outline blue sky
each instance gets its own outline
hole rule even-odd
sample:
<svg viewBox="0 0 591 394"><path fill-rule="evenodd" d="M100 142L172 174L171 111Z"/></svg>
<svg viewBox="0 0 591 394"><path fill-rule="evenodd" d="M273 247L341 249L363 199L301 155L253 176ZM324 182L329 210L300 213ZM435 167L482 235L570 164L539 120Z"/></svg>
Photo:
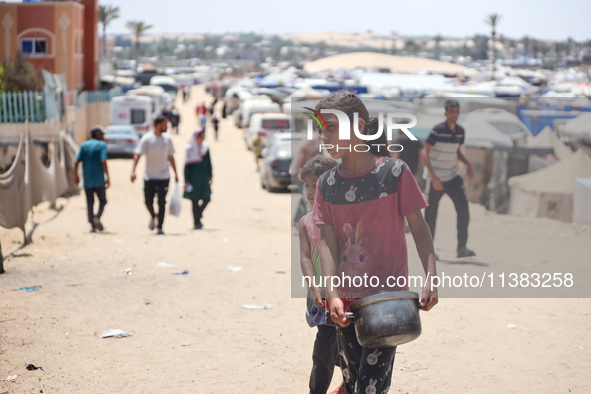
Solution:
<svg viewBox="0 0 591 394"><path fill-rule="evenodd" d="M366 0L361 1L343 0L304 0L288 2L277 0L214 0L198 3L194 0L169 0L149 2L145 0L100 0L100 4L112 4L120 7L121 18L114 21L110 27L109 33L129 33L124 24L129 20L142 20L154 26L150 33L205 33L250 32L275 34L336 31L343 32L364 32L370 30L377 33L387 34L394 31L403 36L434 35L440 34L445 37L469 37L476 33L487 34L490 30L483 21L489 13L497 13L503 16L497 32L511 38L520 38L526 35L541 39L564 40L569 36L580 42L591 39L591 25L588 19L591 14L591 0L388 0L384 1ZM6 2L21 2L12 0Z"/></svg>

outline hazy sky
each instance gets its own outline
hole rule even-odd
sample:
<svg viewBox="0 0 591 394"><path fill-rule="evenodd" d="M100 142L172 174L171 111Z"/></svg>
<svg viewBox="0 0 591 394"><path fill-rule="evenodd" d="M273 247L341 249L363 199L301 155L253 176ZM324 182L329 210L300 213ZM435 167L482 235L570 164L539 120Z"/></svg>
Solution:
<svg viewBox="0 0 591 394"><path fill-rule="evenodd" d="M132 19L144 21L154 26L150 33L221 33L226 32L291 33L335 31L361 32L371 30L377 33L389 33L394 31L401 35L440 35L454 37L466 37L478 33L485 34L491 31L483 21L488 14L495 13L502 15L497 32L511 38L520 38L526 35L542 39L563 40L570 36L579 41L591 40L591 0L387 0L383 1L365 0L358 1L302 0L298 1L224 0L199 1L191 0L161 0L157 1L135 0L100 0L100 4L112 4L120 6L121 18L114 21L110 27L110 33L128 33L124 23Z"/></svg>

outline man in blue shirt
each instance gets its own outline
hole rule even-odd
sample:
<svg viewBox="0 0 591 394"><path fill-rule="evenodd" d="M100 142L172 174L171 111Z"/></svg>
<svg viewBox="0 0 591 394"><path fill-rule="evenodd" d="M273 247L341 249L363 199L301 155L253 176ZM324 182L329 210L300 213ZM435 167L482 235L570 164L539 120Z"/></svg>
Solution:
<svg viewBox="0 0 591 394"><path fill-rule="evenodd" d="M80 146L75 165L75 181L77 185L80 181L78 173L79 164L83 162L83 170L84 186L87 202L88 220L91 225L91 232L102 231L103 226L100 220L107 202L106 197L106 189L110 186L109 177L106 160L107 160L107 146L104 140L104 129L100 126L95 126L90 130L91 139L82 143ZM94 197L95 193L99 201L99 208L98 213L94 216Z"/></svg>

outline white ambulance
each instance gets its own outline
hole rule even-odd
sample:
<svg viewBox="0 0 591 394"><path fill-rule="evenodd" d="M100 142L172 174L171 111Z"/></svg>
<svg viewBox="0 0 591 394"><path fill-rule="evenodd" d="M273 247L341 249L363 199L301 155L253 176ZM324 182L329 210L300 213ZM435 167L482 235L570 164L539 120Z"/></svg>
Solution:
<svg viewBox="0 0 591 394"><path fill-rule="evenodd" d="M113 97L111 101L111 125L129 125L133 126L139 138L152 129L152 100L150 97L131 95Z"/></svg>

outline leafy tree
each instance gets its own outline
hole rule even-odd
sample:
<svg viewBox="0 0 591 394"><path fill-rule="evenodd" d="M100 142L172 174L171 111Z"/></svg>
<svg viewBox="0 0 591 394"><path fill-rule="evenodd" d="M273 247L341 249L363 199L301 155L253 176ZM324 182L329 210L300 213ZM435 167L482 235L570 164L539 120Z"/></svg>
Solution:
<svg viewBox="0 0 591 394"><path fill-rule="evenodd" d="M476 60L481 60L488 59L488 37L483 35L475 35L473 38L474 45L473 49L473 53L472 57Z"/></svg>
<svg viewBox="0 0 591 394"><path fill-rule="evenodd" d="M443 37L439 34L436 36L435 36L433 40L435 41L435 58L439 60L441 53L441 49L440 44L443 40Z"/></svg>
<svg viewBox="0 0 591 394"><path fill-rule="evenodd" d="M107 55L106 44L106 30L108 25L114 20L120 17L119 12L120 10L118 6L108 5L99 5L99 22L102 26L102 39L103 55L103 59L106 59Z"/></svg>
<svg viewBox="0 0 591 394"><path fill-rule="evenodd" d="M16 58L5 60L4 62L0 67L0 91L11 91L15 92L22 91L38 91L42 89L42 84L40 74L35 70L31 64L27 62L25 58L21 53L17 53Z"/></svg>
<svg viewBox="0 0 591 394"><path fill-rule="evenodd" d="M131 20L126 23L126 27L131 31L134 36L134 61L135 59L134 72L138 71L137 70L137 62L139 55L140 44L140 40L141 36L145 34L148 30L152 28L153 26L146 23L142 21Z"/></svg>

